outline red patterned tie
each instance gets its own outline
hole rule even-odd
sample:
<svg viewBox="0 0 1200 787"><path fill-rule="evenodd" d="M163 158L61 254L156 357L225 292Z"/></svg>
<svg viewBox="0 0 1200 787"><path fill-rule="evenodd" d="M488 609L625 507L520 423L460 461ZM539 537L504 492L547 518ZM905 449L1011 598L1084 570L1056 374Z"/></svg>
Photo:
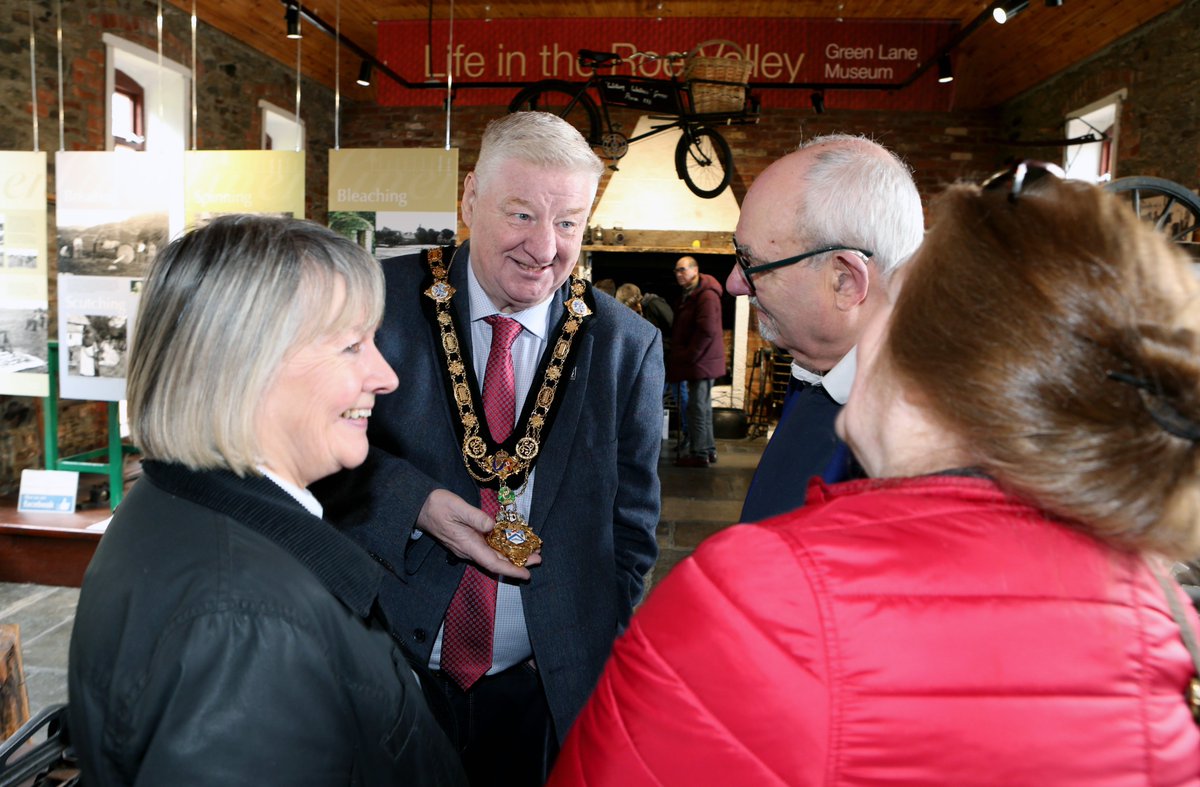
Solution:
<svg viewBox="0 0 1200 787"><path fill-rule="evenodd" d="M487 672L492 663L492 656L497 584L493 577L480 571L474 565L468 565L445 616L440 668L465 691ZM515 378L511 347L523 327L514 320L496 315L484 318L492 327L492 342L486 366L483 387L483 406L486 420L493 439L497 443L506 439L512 431L515 415ZM480 489L482 511L494 517L499 509L496 490Z"/></svg>

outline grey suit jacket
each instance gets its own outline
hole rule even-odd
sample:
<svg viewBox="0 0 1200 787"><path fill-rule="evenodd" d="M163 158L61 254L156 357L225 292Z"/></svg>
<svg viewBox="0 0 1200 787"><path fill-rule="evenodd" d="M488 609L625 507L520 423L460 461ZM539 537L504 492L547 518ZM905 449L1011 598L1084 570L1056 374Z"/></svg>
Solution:
<svg viewBox="0 0 1200 787"><path fill-rule="evenodd" d="M650 324L607 295L595 293L595 313L577 339L578 348L557 416L537 458L530 524L544 540L542 564L531 569L532 580L520 590L530 639L559 737L563 738L594 686L616 636L624 629L644 588L643 578L657 557L656 529L660 508L657 464L661 440L663 371L660 334ZM455 430L456 411L447 395L440 344L421 304L430 279L426 263L413 254L384 263L387 282L386 315L377 336L378 347L399 376L399 390L378 399L370 423L371 455L364 465L321 485L328 516L395 572L381 593L384 611L397 636L426 661L465 565L431 537L411 538L416 516L432 489L445 488L478 506L479 490L466 471ZM449 272L464 358L471 358L467 287L467 246L457 252ZM562 313L566 285L553 295L552 320Z"/></svg>

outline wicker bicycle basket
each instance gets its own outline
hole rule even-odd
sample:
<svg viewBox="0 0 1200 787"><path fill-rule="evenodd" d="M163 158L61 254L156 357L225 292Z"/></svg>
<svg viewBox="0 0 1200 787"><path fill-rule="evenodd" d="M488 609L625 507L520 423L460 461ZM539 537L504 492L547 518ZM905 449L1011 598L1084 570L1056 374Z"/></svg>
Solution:
<svg viewBox="0 0 1200 787"><path fill-rule="evenodd" d="M693 111L699 114L737 112L743 109L747 82L754 63L746 59L743 49L734 42L720 39L712 39L699 44L691 50L685 58L684 77L691 92ZM704 50L718 48L722 51L736 52L737 57L703 55Z"/></svg>

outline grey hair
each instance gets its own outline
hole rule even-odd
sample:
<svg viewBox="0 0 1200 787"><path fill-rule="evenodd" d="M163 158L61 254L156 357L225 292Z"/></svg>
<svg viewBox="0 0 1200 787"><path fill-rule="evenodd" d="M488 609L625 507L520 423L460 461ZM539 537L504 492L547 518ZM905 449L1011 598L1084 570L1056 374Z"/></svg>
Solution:
<svg viewBox="0 0 1200 787"><path fill-rule="evenodd" d="M488 123L482 138L480 152L474 171L478 190L483 191L498 169L508 160L516 159L543 167L559 169L591 175L597 187L605 166L580 133L564 119L547 112L526 111L507 114Z"/></svg>
<svg viewBox="0 0 1200 787"><path fill-rule="evenodd" d="M134 440L146 458L180 463L195 470L224 468L241 475L256 474L261 459L256 432L259 405L290 349L355 326L376 327L382 318L384 283L380 265L368 252L332 230L308 221L247 215L224 216L173 241L158 254L150 268L137 315L127 387L130 423ZM346 296L335 315L331 296L338 281L343 282Z"/></svg>
<svg viewBox="0 0 1200 787"><path fill-rule="evenodd" d="M813 150L814 159L805 176L804 198L798 217L800 234L815 247L825 245L851 245L875 252L872 260L886 276L906 260L921 243L924 233L924 218L920 195L913 180L911 168L892 152L865 137L842 134L814 137L800 146L798 150Z"/></svg>

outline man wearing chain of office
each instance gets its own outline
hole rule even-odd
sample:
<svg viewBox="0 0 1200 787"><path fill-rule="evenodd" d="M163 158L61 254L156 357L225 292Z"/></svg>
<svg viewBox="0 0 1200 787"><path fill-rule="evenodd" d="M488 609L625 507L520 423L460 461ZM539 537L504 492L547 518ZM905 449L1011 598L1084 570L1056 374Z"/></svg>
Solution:
<svg viewBox="0 0 1200 787"><path fill-rule="evenodd" d="M392 572L380 593L393 634L431 674L432 704L462 754L473 785L541 785L562 740L593 687L616 636L625 628L657 553L662 367L661 339L653 326L572 274L603 167L584 139L566 121L545 112L520 112L491 122L484 133L477 166L465 179L461 215L471 239L455 252L440 249L386 262L386 311L376 339L383 355L404 380L398 391L378 399L368 421L372 453L363 468L333 478L321 488L333 518ZM361 427L367 413L353 413L349 425Z"/></svg>

